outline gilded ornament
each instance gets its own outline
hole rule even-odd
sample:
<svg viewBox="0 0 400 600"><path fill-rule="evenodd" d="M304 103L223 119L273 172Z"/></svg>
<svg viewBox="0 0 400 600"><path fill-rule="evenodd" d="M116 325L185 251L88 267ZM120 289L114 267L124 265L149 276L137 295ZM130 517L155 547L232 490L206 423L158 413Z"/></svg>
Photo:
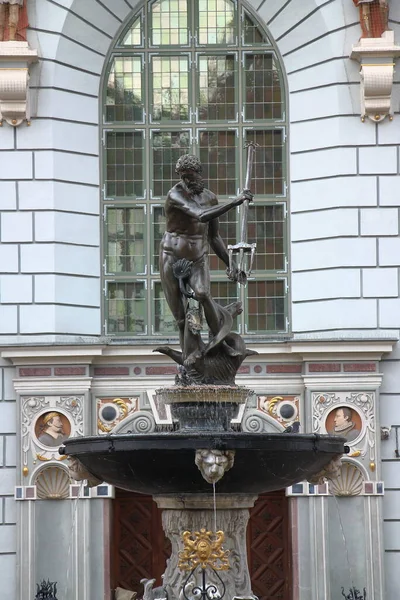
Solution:
<svg viewBox="0 0 400 600"><path fill-rule="evenodd" d="M28 476L29 472L29 470L27 466L24 466L22 470L22 473L24 477Z"/></svg>
<svg viewBox="0 0 400 600"><path fill-rule="evenodd" d="M37 452L36 457L39 461L50 461L51 459L45 456L38 453Z"/></svg>
<svg viewBox="0 0 400 600"><path fill-rule="evenodd" d="M360 456L361 455L361 451L357 449L356 450L349 454L349 457L355 458Z"/></svg>
<svg viewBox="0 0 400 600"><path fill-rule="evenodd" d="M283 397L277 396L276 396L269 401L268 406L268 412L271 416L274 412L275 406L278 402L283 400Z"/></svg>
<svg viewBox="0 0 400 600"><path fill-rule="evenodd" d="M225 551L222 547L224 540L224 532L220 531L214 533L203 528L193 533L186 531L182 533L182 537L184 548L179 554L178 568L184 571L191 571L198 567L204 570L209 567L217 571L230 570L229 558L229 550Z"/></svg>
<svg viewBox="0 0 400 600"><path fill-rule="evenodd" d="M121 409L124 417L126 416L128 412L128 408L126 403L123 399L119 398L117 398L113 400L114 403L118 405Z"/></svg>
<svg viewBox="0 0 400 600"><path fill-rule="evenodd" d="M102 422L99 418L98 420L98 429L106 433L110 432L112 429L112 427L106 425L102 423Z"/></svg>
<svg viewBox="0 0 400 600"><path fill-rule="evenodd" d="M376 466L375 462L370 462L369 467L372 472L374 472L376 468Z"/></svg>

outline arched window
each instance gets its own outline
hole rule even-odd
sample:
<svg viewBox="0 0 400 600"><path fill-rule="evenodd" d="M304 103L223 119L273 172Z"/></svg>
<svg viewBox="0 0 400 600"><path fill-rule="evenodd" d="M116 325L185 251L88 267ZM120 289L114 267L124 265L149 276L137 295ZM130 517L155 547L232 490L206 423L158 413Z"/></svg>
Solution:
<svg viewBox="0 0 400 600"><path fill-rule="evenodd" d="M158 272L158 248L164 228L163 204L168 190L176 183L175 164L180 154L193 153L201 158L207 187L217 194L220 202L236 195L243 186L246 167L245 141L253 140L259 144L255 160L253 186L256 201L249 213L249 241L258 243L253 275L245 289L227 280L224 264L214 255L210 255L213 297L223 305L241 297L245 310L237 320L237 331L254 334L276 334L287 332L287 247L286 122L283 78L275 49L257 19L240 0L153 0L145 3L123 31L109 55L103 90L103 177L105 334L130 336L176 336L176 327L163 295ZM237 243L240 232L240 210L236 209L220 219L222 236L227 243Z"/></svg>

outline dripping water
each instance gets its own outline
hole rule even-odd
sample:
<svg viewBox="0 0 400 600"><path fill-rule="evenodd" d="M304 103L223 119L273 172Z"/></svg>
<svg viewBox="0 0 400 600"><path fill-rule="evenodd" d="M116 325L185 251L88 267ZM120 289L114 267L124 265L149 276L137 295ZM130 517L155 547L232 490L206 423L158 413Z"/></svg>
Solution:
<svg viewBox="0 0 400 600"><path fill-rule="evenodd" d="M77 512L78 506L78 502L81 497L81 493L83 489L85 481L80 481L78 493L76 498L72 504L72 520L70 533L69 538L69 545L68 549L66 562L67 566L66 573L65 590L64 597L68 599L68 589L69 585L72 559L72 547L74 540L74 535L76 523Z"/></svg>
<svg viewBox="0 0 400 600"><path fill-rule="evenodd" d="M350 578L352 589L354 589L354 580L353 571L350 559L347 541L340 511L338 496L333 495L334 500L338 516L340 528L345 550L345 555L347 564L349 571Z"/></svg>
<svg viewBox="0 0 400 600"><path fill-rule="evenodd" d="M213 482L213 502L214 520L214 531L216 534L217 530L217 517L216 498L216 484L217 483Z"/></svg>

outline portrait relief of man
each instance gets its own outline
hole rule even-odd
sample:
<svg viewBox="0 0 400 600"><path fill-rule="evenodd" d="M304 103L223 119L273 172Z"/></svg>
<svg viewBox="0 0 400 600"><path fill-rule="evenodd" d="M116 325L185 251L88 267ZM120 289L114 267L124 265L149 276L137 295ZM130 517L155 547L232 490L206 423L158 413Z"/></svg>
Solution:
<svg viewBox="0 0 400 600"><path fill-rule="evenodd" d="M40 431L38 437L38 441L44 445L50 447L59 447L69 436L68 432L65 431L62 415L58 412L49 412L42 416L39 428Z"/></svg>
<svg viewBox="0 0 400 600"><path fill-rule="evenodd" d="M346 406L342 406L333 411L333 428L331 425L327 430L330 435L342 436L346 438L349 443L354 440L360 435L360 429L355 421L356 420L356 416L351 408Z"/></svg>

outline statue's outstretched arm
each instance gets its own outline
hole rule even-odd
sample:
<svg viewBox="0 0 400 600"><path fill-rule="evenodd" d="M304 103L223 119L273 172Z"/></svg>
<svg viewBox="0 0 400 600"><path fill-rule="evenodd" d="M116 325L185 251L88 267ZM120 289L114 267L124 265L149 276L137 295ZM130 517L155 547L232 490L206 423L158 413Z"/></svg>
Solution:
<svg viewBox="0 0 400 600"><path fill-rule="evenodd" d="M176 193L170 194L168 199L171 204L172 205L191 217L196 219L203 223L208 222L224 214L233 208L242 204L247 199L251 199L252 195L247 191L238 197L225 204L217 205L205 209L198 206L193 202L188 203L188 201L183 197Z"/></svg>

